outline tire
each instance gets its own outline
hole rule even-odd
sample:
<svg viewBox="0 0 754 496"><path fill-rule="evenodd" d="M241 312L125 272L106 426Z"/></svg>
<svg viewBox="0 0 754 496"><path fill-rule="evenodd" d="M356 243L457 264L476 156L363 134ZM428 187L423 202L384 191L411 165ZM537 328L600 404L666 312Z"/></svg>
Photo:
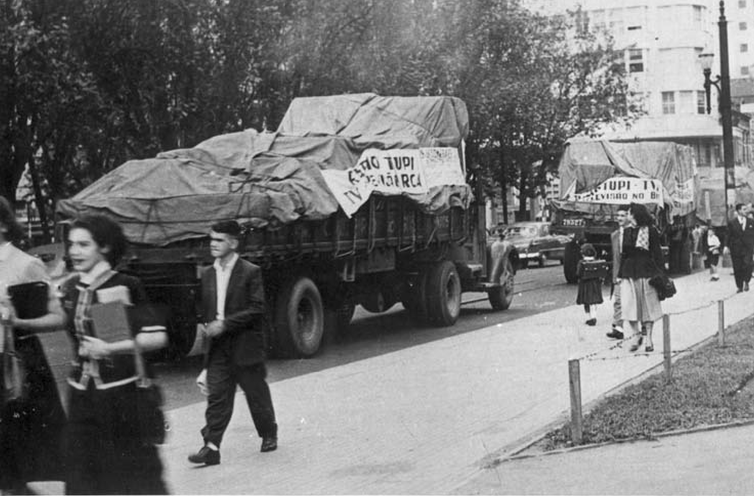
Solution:
<svg viewBox="0 0 754 496"><path fill-rule="evenodd" d="M580 253L576 243L571 242L566 244L565 248L563 264L564 275L567 282L571 284L574 284L578 282L577 265L580 258Z"/></svg>
<svg viewBox="0 0 754 496"><path fill-rule="evenodd" d="M492 281L495 282L501 282L503 286L494 288L488 292L488 299L493 310L505 310L509 308L512 302L514 294L514 280L513 265L509 258L505 260L505 270L501 277L502 281Z"/></svg>
<svg viewBox="0 0 754 496"><path fill-rule="evenodd" d="M324 332L324 312L321 295L316 285L310 278L302 276L287 282L281 289L277 295L275 309L275 351L279 356L293 358L309 358L313 356L319 351Z"/></svg>
<svg viewBox="0 0 754 496"><path fill-rule="evenodd" d="M460 314L461 302L461 281L454 264L449 261L443 261L431 267L427 275L425 286L427 316L429 323L445 327L455 324Z"/></svg>

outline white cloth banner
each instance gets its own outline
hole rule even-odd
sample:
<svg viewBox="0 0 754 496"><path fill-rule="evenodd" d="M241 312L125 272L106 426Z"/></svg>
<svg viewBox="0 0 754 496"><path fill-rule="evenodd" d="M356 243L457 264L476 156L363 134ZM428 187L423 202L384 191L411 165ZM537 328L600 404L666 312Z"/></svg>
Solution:
<svg viewBox="0 0 754 496"><path fill-rule="evenodd" d="M663 186L661 180L624 177L609 178L591 191L577 194L573 192L568 199L572 201L590 203L621 204L639 203L663 205Z"/></svg>
<svg viewBox="0 0 754 496"><path fill-rule="evenodd" d="M364 151L355 166L344 171L338 170L321 170L325 180L348 217L352 216L374 191L389 195L412 194L423 194L428 192L430 187L444 185L465 184L465 180L461 167L458 151L454 148L423 148L419 149L377 150L372 149Z"/></svg>

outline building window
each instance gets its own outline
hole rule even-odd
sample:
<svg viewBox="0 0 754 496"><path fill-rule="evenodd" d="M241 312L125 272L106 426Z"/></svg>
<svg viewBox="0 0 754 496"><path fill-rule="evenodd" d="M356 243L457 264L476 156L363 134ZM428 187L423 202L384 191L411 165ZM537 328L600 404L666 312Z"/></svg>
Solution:
<svg viewBox="0 0 754 496"><path fill-rule="evenodd" d="M663 114L675 114L675 97L674 92L661 92L662 100L662 106Z"/></svg>
<svg viewBox="0 0 754 496"><path fill-rule="evenodd" d="M679 113L684 114L693 114L695 111L694 91L679 91Z"/></svg>
<svg viewBox="0 0 754 496"><path fill-rule="evenodd" d="M590 15L590 23L592 26L594 31L598 32L600 31L604 31L606 27L605 18L605 10L594 10Z"/></svg>
<svg viewBox="0 0 754 496"><path fill-rule="evenodd" d="M739 0L738 4L739 8L743 9L746 8L746 0Z"/></svg>
<svg viewBox="0 0 754 496"><path fill-rule="evenodd" d="M629 49L629 73L644 72L643 59L643 53L641 49Z"/></svg>
<svg viewBox="0 0 754 496"><path fill-rule="evenodd" d="M746 22L739 22L739 30L742 31L746 31L748 27Z"/></svg>
<svg viewBox="0 0 754 496"><path fill-rule="evenodd" d="M746 76L749 75L750 71L748 66L743 66L740 68L740 72L742 76Z"/></svg>
<svg viewBox="0 0 754 496"><path fill-rule="evenodd" d="M740 51L741 53L745 53L748 52L748 44L744 43L740 45Z"/></svg>
<svg viewBox="0 0 754 496"><path fill-rule="evenodd" d="M702 23L702 7L700 6L693 6L693 25L695 29L701 29L703 24Z"/></svg>
<svg viewBox="0 0 754 496"><path fill-rule="evenodd" d="M697 114L705 114L706 112L706 95L704 91L698 91L696 92L697 96Z"/></svg>

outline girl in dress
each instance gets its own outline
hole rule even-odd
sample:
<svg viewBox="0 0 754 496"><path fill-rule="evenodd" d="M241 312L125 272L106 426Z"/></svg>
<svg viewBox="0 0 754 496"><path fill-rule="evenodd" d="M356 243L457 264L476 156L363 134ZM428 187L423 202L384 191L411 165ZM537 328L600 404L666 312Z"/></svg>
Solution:
<svg viewBox="0 0 754 496"><path fill-rule="evenodd" d="M163 494L167 492L162 479L162 464L155 445L139 436L139 419L136 404L138 374L134 354L136 345L143 351L157 350L168 343L165 329L151 312L144 289L139 279L114 270L125 251L127 242L120 225L104 216L93 215L78 219L72 223L68 237L68 254L77 275L68 280L63 289L63 306L68 316L68 330L77 350L75 365L68 379L70 402L65 454L66 464L66 493L71 494ZM140 327L131 330L133 338L109 342L94 337L91 315L92 305L105 300L105 295L119 295L118 299L137 307Z"/></svg>
<svg viewBox="0 0 754 496"><path fill-rule="evenodd" d="M577 269L577 273L579 277L577 299L577 304L584 305L585 312L589 315L589 319L585 323L590 326L595 326L597 321L596 316L596 305L603 303L602 290L602 284L603 278L606 273L606 266L604 262L595 260L597 254L593 245L586 243L581 248L582 259L578 261Z"/></svg>

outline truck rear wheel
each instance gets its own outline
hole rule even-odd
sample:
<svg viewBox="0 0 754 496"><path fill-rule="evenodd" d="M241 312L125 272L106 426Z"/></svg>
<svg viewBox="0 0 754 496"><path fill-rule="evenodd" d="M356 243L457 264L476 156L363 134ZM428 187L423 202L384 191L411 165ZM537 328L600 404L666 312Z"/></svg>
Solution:
<svg viewBox="0 0 754 496"><path fill-rule="evenodd" d="M321 295L314 281L307 277L299 277L288 282L283 286L277 296L275 311L275 324L276 350L278 354L287 357L309 358L316 354L320 347L324 331L324 313Z"/></svg>
<svg viewBox="0 0 754 496"><path fill-rule="evenodd" d="M504 271L500 276L500 280L491 282L499 283L502 285L491 289L488 293L488 299L491 305L494 310L505 310L509 308L512 302L514 294L514 280L513 265L510 259L506 258L504 265Z"/></svg>
<svg viewBox="0 0 754 496"><path fill-rule="evenodd" d="M570 242L566 244L565 248L563 264L564 274L565 278L568 283L573 284L578 282L577 266L580 256L579 248L575 242Z"/></svg>
<svg viewBox="0 0 754 496"><path fill-rule="evenodd" d="M451 326L456 322L460 314L461 302L461 281L454 264L449 261L444 261L431 267L428 272L425 287L427 318L430 323L442 326Z"/></svg>

